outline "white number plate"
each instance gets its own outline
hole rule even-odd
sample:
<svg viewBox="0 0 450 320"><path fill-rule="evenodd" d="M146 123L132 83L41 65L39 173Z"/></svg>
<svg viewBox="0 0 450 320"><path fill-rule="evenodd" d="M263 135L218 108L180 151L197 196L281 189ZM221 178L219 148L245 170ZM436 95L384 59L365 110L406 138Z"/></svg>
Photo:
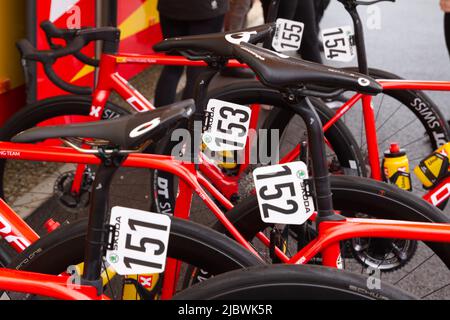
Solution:
<svg viewBox="0 0 450 320"><path fill-rule="evenodd" d="M254 170L253 174L261 216L262 220L267 223L282 224L300 225L304 223L311 217L314 212L314 205L313 200L308 194L304 180L308 178L307 166L302 162L293 162L286 164L262 167Z"/></svg>
<svg viewBox="0 0 450 320"><path fill-rule="evenodd" d="M356 50L351 40L353 33L351 26L344 26L342 27L333 28L327 29L322 31L322 38L324 46L324 51L326 59L336 61L345 62L349 62L353 60L356 54Z"/></svg>
<svg viewBox="0 0 450 320"><path fill-rule="evenodd" d="M107 251L106 256L107 262L121 275L151 274L164 272L166 260L171 221L169 217L165 215L142 211L128 208L118 207L113 207L111 214L110 224L116 226L116 231L114 237L114 249Z"/></svg>
<svg viewBox="0 0 450 320"><path fill-rule="evenodd" d="M272 42L272 46L277 52L294 51L300 49L303 36L304 28L304 24L300 22L284 19L279 18L276 22L277 26L275 34Z"/></svg>
<svg viewBox="0 0 450 320"><path fill-rule="evenodd" d="M203 135L203 141L211 151L231 151L244 149L246 144L251 116L251 108L244 106L223 101L215 99L211 99L208 104L206 112L207 112L207 120L206 129Z"/></svg>

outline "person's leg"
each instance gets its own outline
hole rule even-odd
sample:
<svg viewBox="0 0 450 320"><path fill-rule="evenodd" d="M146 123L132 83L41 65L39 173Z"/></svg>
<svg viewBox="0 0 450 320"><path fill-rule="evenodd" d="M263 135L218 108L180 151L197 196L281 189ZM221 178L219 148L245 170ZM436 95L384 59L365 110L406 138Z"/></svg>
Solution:
<svg viewBox="0 0 450 320"><path fill-rule="evenodd" d="M450 13L445 13L444 18L444 26L445 36L447 47L450 55Z"/></svg>
<svg viewBox="0 0 450 320"><path fill-rule="evenodd" d="M316 8L315 6L316 14L316 21L318 26L324 15L325 10L326 10L330 3L330 0L316 0ZM319 27L318 30L320 29Z"/></svg>
<svg viewBox="0 0 450 320"><path fill-rule="evenodd" d="M250 11L252 4L253 0L230 0L230 8L229 12L225 15L225 31L232 31L242 29L245 27L248 13Z"/></svg>
<svg viewBox="0 0 450 320"><path fill-rule="evenodd" d="M165 66L163 69L155 90L155 106L158 107L168 105L174 102L176 97L176 91L180 79L184 71L184 67L172 66ZM161 15L160 21L163 37L168 38L187 35L187 27L185 22L171 19Z"/></svg>
<svg viewBox="0 0 450 320"><path fill-rule="evenodd" d="M224 17L223 15L218 17L206 20L196 21L189 21L189 35L196 35L212 33L221 32L223 28ZM183 95L183 99L193 98L196 81L198 77L201 73L205 71L205 68L201 67L187 67L187 73L186 86Z"/></svg>
<svg viewBox="0 0 450 320"><path fill-rule="evenodd" d="M302 22L305 24L302 43L302 47L300 49L300 53L303 59L314 62L322 63L322 59L321 59L319 42L318 37L318 25L316 19L314 0L300 0L298 4L294 20Z"/></svg>
<svg viewBox="0 0 450 320"><path fill-rule="evenodd" d="M293 20L297 6L297 4L298 0L279 0L279 5L277 14L277 18L281 18ZM267 22L267 17L269 13L271 6L272 0L261 0L262 5L264 14L265 21Z"/></svg>
<svg viewBox="0 0 450 320"><path fill-rule="evenodd" d="M280 0L280 4L278 14L278 18L288 19L290 20L294 20L295 14L299 3L306 0L299 0L301 1L295 0Z"/></svg>
<svg viewBox="0 0 450 320"><path fill-rule="evenodd" d="M270 3L272 1L268 0L260 0L261 2L262 7L263 9L264 21L267 22L267 17L269 9Z"/></svg>
<svg viewBox="0 0 450 320"><path fill-rule="evenodd" d="M244 29L246 25L247 19L248 14L251 9L254 0L230 0L230 8L229 12L225 15L224 30L227 31L234 31ZM255 76L251 70L244 68L226 68L221 71L221 75L227 77L248 78L252 78Z"/></svg>

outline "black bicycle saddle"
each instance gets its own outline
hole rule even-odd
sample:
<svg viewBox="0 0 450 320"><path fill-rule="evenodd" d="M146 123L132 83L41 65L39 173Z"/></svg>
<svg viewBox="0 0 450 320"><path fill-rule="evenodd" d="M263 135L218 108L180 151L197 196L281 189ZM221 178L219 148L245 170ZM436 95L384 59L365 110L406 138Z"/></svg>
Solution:
<svg viewBox="0 0 450 320"><path fill-rule="evenodd" d="M240 61L247 64L257 75L262 83L270 87L278 89L297 88L302 86L313 85L330 88L341 88L346 90L359 92L364 94L375 95L381 93L383 89L381 85L375 80L368 76L354 72L350 72L320 64L306 61L298 58L291 57L250 44L246 43L242 43L233 47L234 57Z"/></svg>
<svg viewBox="0 0 450 320"><path fill-rule="evenodd" d="M166 52L173 53L185 51L192 52L196 54L210 54L217 56L228 58L232 57L233 51L233 45L242 42L258 43L263 41L275 31L275 24L266 24L238 31L223 33L217 33L166 39L159 43L153 46L154 52Z"/></svg>
<svg viewBox="0 0 450 320"><path fill-rule="evenodd" d="M17 143L30 143L57 138L93 138L107 141L111 144L119 147L123 150L135 149L148 141L156 141L165 135L179 121L190 117L195 112L195 104L194 100L190 99L151 111L147 112L124 116L117 119L104 121L90 122L70 125L56 126L36 127L25 131L13 137L11 141Z"/></svg>

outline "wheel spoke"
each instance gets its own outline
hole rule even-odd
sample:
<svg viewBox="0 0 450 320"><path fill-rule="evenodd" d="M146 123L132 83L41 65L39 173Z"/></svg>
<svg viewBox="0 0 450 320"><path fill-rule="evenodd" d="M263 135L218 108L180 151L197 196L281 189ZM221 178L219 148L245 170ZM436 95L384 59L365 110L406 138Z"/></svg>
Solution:
<svg viewBox="0 0 450 320"><path fill-rule="evenodd" d="M105 272L109 286L108 286L111 292L111 293L113 300L117 300L118 297L116 295L114 291L113 286L111 283L111 279L109 275L108 269L106 265L104 258L102 263L105 271Z"/></svg>
<svg viewBox="0 0 450 320"><path fill-rule="evenodd" d="M381 112L381 110L383 107L384 106L383 103L385 96L383 93L379 106L379 107L377 111L375 122L377 123L378 121L379 116Z"/></svg>
<svg viewBox="0 0 450 320"><path fill-rule="evenodd" d="M423 261L415 267L410 271L408 272L402 277L393 284L395 285L399 284L399 283L410 275L416 270L421 267L421 266L435 255L434 253L428 257Z"/></svg>
<svg viewBox="0 0 450 320"><path fill-rule="evenodd" d="M424 299L436 293L437 292L438 292L450 286L450 283L448 283L444 285L437 289L432 291L425 295L420 298L423 299Z"/></svg>
<svg viewBox="0 0 450 320"><path fill-rule="evenodd" d="M376 131L379 132L390 119L399 111L401 106L402 106L402 103L400 103L396 110L389 115L383 123L378 127L377 127Z"/></svg>
<svg viewBox="0 0 450 320"><path fill-rule="evenodd" d="M405 145L403 145L404 148L416 143L422 141L422 140L426 140L428 137L424 135L424 136L412 141Z"/></svg>
<svg viewBox="0 0 450 320"><path fill-rule="evenodd" d="M380 142L379 141L379 145L381 145L388 140L392 138L392 137L408 127L412 124L416 122L419 119L414 119L408 123L397 130L389 136Z"/></svg>

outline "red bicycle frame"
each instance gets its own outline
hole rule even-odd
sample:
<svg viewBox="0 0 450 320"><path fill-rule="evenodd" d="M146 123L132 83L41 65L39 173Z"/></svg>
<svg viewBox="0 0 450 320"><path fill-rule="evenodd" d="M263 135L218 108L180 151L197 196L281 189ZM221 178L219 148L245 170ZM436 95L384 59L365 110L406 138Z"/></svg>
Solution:
<svg viewBox="0 0 450 320"><path fill-rule="evenodd" d="M94 91L90 115L93 120L99 120L102 116L107 102L112 91L114 91L118 94L137 112L145 112L153 110L155 107L138 91L130 85L128 81L121 76L117 71L121 64L142 64L149 65L180 66L203 67L208 65L202 61L193 61L181 56L170 56L158 54L148 55L126 54L117 55L101 54L98 83ZM72 192L78 194L83 178L84 166L78 166L75 175L72 185ZM229 183L229 187L221 191L230 198L233 193L225 191L230 189L234 191L237 187L237 180ZM242 67L247 68L247 66L235 60L230 60L227 67ZM215 178L219 173L217 168L210 170L206 170L208 178ZM207 160L203 156L202 160Z"/></svg>
<svg viewBox="0 0 450 320"><path fill-rule="evenodd" d="M186 58L177 56L156 55L140 55L130 54L114 55L102 54L100 61L100 68L98 84L94 92L91 113L94 118L100 119L111 92L115 91L137 111L142 112L153 110L154 106L141 94L135 89L122 77L116 72L120 64L135 64L158 65L163 65L194 66L199 67L208 65L202 61L191 61ZM241 64L235 60L231 60L228 65L230 67L246 67L246 65Z"/></svg>
<svg viewBox="0 0 450 320"><path fill-rule="evenodd" d="M259 255L255 250L245 239L228 219L215 202L209 197L208 192L226 208L230 209L234 206L206 179L197 173L194 164L180 162L169 156L141 154L133 154L123 163L121 167L150 168L168 172L181 178L178 197L173 216L184 219L189 219L193 191L197 194L236 240L248 250L257 256ZM44 161L60 163L72 163L84 165L99 165L100 161L96 156L84 154L68 148L39 146L35 145L17 144L0 142L0 157L7 159L16 159L31 161ZM22 246L18 246L18 252L22 251L31 243L37 240L37 236L32 229L3 202L0 202L0 221L8 221L9 230L9 237L21 240ZM174 259L167 261L162 294L162 298L169 298L174 294L178 264ZM56 284L53 289L61 287Z"/></svg>
<svg viewBox="0 0 450 320"><path fill-rule="evenodd" d="M283 263L298 264L306 264L315 256L320 253L323 258L323 264L330 267L338 267L338 261L340 254L339 241L360 237L410 239L427 241L450 242L450 225L446 224L419 223L385 220L361 219L346 219L342 221L325 221L320 224L318 237L291 258L287 257L281 250L277 249L276 253ZM239 242L248 249L257 254L243 237L228 220L220 209L208 195L207 191L229 210L233 205L210 183L195 171L195 167L191 164L182 163L169 156L142 154L133 154L123 163L123 167L150 168L169 172L181 178L179 197L175 209L174 216L186 219L189 217L190 206L193 192L197 193L209 208ZM58 277L0 269L0 288L12 291L25 292L62 299L105 299L108 297L96 296L94 288L82 286L77 289L69 284L67 276ZM0 142L0 157L8 159L16 159L34 161L66 162L88 165L97 165L101 162L96 156L83 154L71 149L59 147L50 147L22 144L17 144ZM162 298L170 298L175 290L174 283L176 276L177 264L169 261L167 266ZM32 241L33 231L24 223L14 224L18 221L9 221L18 234L32 236L27 240ZM11 213L5 203L0 209L0 219L7 220ZM266 236L260 233L258 237L264 244L269 245L270 241Z"/></svg>
<svg viewBox="0 0 450 320"><path fill-rule="evenodd" d="M372 97L357 93L338 109L335 114L323 127L325 132L332 126L360 101L362 101L362 106L368 151L369 163L371 170L371 177L376 180L382 181L380 158L379 159L378 141L375 117L372 106ZM442 91L450 91L450 82L446 81L421 81L399 80L386 80L377 80L382 86L384 90L419 90ZM450 197L450 177L446 179L423 196L423 199L436 206ZM282 159L281 158L280 163L286 163L294 161L300 155L300 149L298 145Z"/></svg>
<svg viewBox="0 0 450 320"><path fill-rule="evenodd" d="M112 91L116 92L138 112L146 112L154 109L153 105L124 79L117 71L120 64L134 64L182 66L207 66L204 61L193 61L181 56L169 56L160 54L146 55L128 54L112 55L103 53L100 60L99 77L98 84L94 92L90 115L96 120L100 119ZM378 146L378 140L375 115L372 106L372 97L357 93L339 108L336 113L324 126L325 133L332 126L361 100L362 106L369 164L371 171L371 177L376 180L381 181L382 177ZM251 143L246 143L244 163L240 164L238 175L225 175L217 165L202 154L200 156L201 161L199 169L226 198L231 199L238 191L240 175L248 168L249 164ZM450 91L450 82L440 81L424 81L394 80L378 80L384 90L419 90ZM72 186L72 191L77 193L82 180L84 166L78 166ZM301 151L299 145L281 159L279 163L289 163L298 157ZM253 111L250 128L256 131L259 115L259 105L252 105ZM230 60L228 67L248 67L235 60ZM423 199L430 201L432 194L426 194Z"/></svg>
<svg viewBox="0 0 450 320"><path fill-rule="evenodd" d="M320 224L318 237L291 258L287 257L281 250L276 249L276 254L280 260L286 263L305 264L318 254L322 254L324 266L337 267L340 254L339 241L359 237L409 239L428 241L450 242L450 225L394 221L355 219L347 219L339 222L324 222ZM179 197L175 209L174 216L188 219L193 191L197 193L209 208L231 233L235 239L253 253L257 254L228 220L220 209L204 190L210 192L226 209L231 209L232 205L225 195L230 194L221 190L221 186L228 188L237 183L237 179L227 181L228 177L222 176L220 184L212 184L200 174L196 172L194 166L176 161L170 156L144 155L130 155L123 167L151 168L171 173L181 178ZM134 55L102 55L99 82L94 94L91 115L95 119L100 118L110 94L113 89L138 111L148 111L154 108L149 101L133 88L116 72L118 65L125 63L135 63L173 65L206 66L204 62L195 62L179 57L171 57L159 55L142 56ZM20 272L12 272L0 269L0 287L7 290L33 293L64 299L71 298L75 299L106 298L95 296L91 287L82 287L76 290L65 285L68 278L39 275ZM95 156L82 154L68 148L0 143L0 157L8 159L58 162L65 163L69 162L85 165L99 165L99 160ZM381 176L375 122L370 96L357 94L338 110L335 116L324 126L324 130L328 129L360 100L362 100L372 178L380 180ZM0 230L0 235L10 236L11 242L17 251L21 252L27 245L39 239L36 233L25 223L2 201L0 205L0 222L5 221L10 225ZM450 91L450 82L379 80L385 90L437 90ZM164 280L163 299L173 295L176 276L177 264L170 261L167 265L167 275ZM296 147L283 162L291 161L289 157L296 158L300 150ZM261 232L258 237L264 244L269 245L271 241ZM201 167L205 173L212 165L204 161ZM230 67L245 67L235 61L230 61ZM440 184L442 188L450 186L450 178ZM424 198L433 203L433 192ZM437 194L436 199L442 199L443 190ZM256 127L256 121L252 120L252 125ZM207 174L210 179L213 175ZM448 191L445 196L450 196Z"/></svg>

